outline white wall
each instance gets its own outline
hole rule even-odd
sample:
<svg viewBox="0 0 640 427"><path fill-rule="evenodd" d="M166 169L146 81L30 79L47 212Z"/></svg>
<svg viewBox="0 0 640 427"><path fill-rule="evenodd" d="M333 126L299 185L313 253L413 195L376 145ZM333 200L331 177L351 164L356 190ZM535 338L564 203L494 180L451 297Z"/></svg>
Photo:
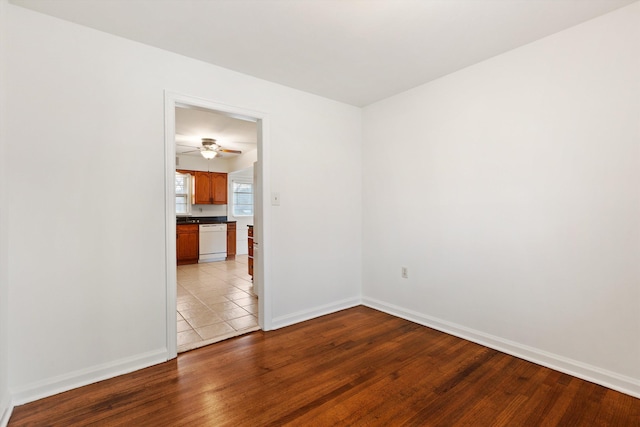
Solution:
<svg viewBox="0 0 640 427"><path fill-rule="evenodd" d="M11 397L9 391L8 339L8 273L7 219L6 187L7 179L6 172L7 168L6 143L6 105L4 97L0 96L0 426L6 425L11 412ZM7 4L6 0L0 0L0 95L6 92L5 76L5 68L7 64L6 52L7 42L6 44Z"/></svg>
<svg viewBox="0 0 640 427"><path fill-rule="evenodd" d="M270 185L282 195L283 203L269 214L272 242L264 242L271 251L273 326L278 326L358 303L360 295L360 256L361 110L72 24L8 4L8 79L7 174L21 184L9 186L7 198L9 261L9 340L10 387L18 403L162 360L166 353L165 330L165 286L164 89L268 114L270 126ZM326 152L340 151L341 159L325 158ZM325 210L327 201L341 209Z"/></svg>
<svg viewBox="0 0 640 427"><path fill-rule="evenodd" d="M640 108L640 2L507 53L365 108L363 114L364 184L363 298L367 304L533 359L640 396ZM409 268L409 279L400 279L401 265Z"/></svg>
<svg viewBox="0 0 640 427"><path fill-rule="evenodd" d="M258 160L257 149L244 152L240 155L232 158L229 161L229 172L237 171L249 168L253 168L253 164Z"/></svg>
<svg viewBox="0 0 640 427"><path fill-rule="evenodd" d="M183 155L176 156L179 164L175 167L178 169L192 170L210 172L222 172L226 173L229 172L229 161L218 158L208 160L201 156Z"/></svg>

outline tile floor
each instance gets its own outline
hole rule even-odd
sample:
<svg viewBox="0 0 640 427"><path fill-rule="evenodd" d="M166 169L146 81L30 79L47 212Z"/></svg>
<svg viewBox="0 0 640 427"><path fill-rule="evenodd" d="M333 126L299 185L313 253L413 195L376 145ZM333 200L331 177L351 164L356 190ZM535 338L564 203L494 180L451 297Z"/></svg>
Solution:
<svg viewBox="0 0 640 427"><path fill-rule="evenodd" d="M178 352L186 351L259 329L257 321L258 307L257 297L253 292L253 285L247 271L247 255L238 255L236 260L179 266L177 268L177 333Z"/></svg>

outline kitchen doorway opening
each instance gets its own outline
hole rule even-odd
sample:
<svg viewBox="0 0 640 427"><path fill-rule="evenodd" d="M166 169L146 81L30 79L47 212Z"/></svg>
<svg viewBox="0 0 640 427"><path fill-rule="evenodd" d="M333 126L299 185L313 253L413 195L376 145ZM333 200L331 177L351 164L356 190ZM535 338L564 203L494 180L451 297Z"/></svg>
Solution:
<svg viewBox="0 0 640 427"><path fill-rule="evenodd" d="M262 194L266 185L267 157L265 153L267 117L262 113L212 102L166 91L165 99L166 216L167 296L167 359L175 358L177 353L210 344L259 329L268 330L270 322L268 310L268 284L265 280L265 253L263 244L266 233L264 216L268 214ZM226 251L214 260L193 258L193 246L198 240L205 227L219 228L226 226ZM225 199L218 194L205 201L200 193L203 187L212 193L217 187L222 176L224 180ZM177 190L178 174L190 176L189 191ZM206 158L201 151L211 149L208 139L215 139L214 147L216 154L213 159ZM210 176L212 182L204 186L193 184ZM184 200L189 200L188 210L184 206Z"/></svg>

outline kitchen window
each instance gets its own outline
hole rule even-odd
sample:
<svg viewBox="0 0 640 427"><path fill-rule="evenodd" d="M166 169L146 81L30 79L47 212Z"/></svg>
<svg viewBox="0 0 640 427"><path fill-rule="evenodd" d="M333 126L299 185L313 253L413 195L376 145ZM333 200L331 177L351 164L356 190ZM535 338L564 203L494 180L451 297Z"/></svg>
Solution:
<svg viewBox="0 0 640 427"><path fill-rule="evenodd" d="M176 172L175 179L176 215L191 215L191 175L187 174L183 174Z"/></svg>
<svg viewBox="0 0 640 427"><path fill-rule="evenodd" d="M233 181L232 186L232 206L233 204L232 212L234 217L253 216L253 184L247 182Z"/></svg>

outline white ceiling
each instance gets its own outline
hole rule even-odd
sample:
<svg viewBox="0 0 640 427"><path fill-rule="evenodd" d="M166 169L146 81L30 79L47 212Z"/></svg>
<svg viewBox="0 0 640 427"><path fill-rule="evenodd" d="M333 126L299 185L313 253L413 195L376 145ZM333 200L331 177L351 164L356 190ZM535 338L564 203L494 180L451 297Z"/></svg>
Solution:
<svg viewBox="0 0 640 427"><path fill-rule="evenodd" d="M228 0L11 0L12 3L107 32L291 87L358 106L366 105L567 28L633 2L632 0Z"/></svg>
<svg viewBox="0 0 640 427"><path fill-rule="evenodd" d="M202 147L201 138L213 138L223 149L239 150L245 153L257 148L257 123L230 117L213 111L190 108L177 107L175 111L176 135L176 154L181 154L200 156L198 148ZM218 157L225 158L234 157L238 154L224 153L219 153Z"/></svg>

